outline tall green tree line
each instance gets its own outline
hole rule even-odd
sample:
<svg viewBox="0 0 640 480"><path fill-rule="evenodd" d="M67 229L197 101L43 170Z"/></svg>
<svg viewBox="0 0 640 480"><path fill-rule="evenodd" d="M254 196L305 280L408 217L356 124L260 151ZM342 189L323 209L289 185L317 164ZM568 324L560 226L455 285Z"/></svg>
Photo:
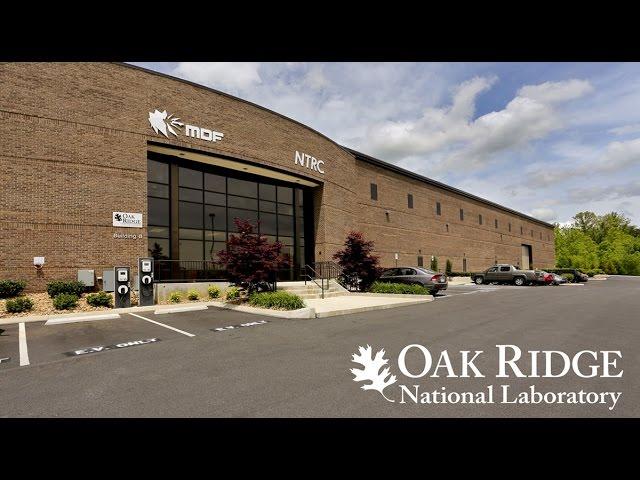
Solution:
<svg viewBox="0 0 640 480"><path fill-rule="evenodd" d="M630 219L616 212L599 215L589 211L584 211L576 214L573 218L574 222L571 226L562 227L556 224L555 229L556 262L558 267L571 267L586 270L600 269L609 274L640 275L640 228L631 224Z"/></svg>

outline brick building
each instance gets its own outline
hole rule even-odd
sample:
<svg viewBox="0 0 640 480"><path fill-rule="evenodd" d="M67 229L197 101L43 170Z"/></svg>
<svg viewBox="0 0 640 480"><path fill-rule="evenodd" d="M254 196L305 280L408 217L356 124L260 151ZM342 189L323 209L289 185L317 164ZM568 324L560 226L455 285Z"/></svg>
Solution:
<svg viewBox="0 0 640 480"><path fill-rule="evenodd" d="M233 218L260 219L262 233L284 243L296 266L329 259L341 245L348 231L358 229L375 242L384 266L401 265L428 265L433 254L442 266L450 258L456 271L482 270L497 261L539 267L554 265L555 257L552 225L344 147L308 127L265 108L205 87L129 65L108 63L4 63L0 65L0 229L0 278L27 279L30 291L41 289L52 279L76 279L77 269L95 269L97 275L117 264L136 266L137 258L150 255L162 259L199 262L213 258L234 228ZM33 267L34 257L46 257L42 270ZM142 223L133 227L116 226L141 217Z"/></svg>

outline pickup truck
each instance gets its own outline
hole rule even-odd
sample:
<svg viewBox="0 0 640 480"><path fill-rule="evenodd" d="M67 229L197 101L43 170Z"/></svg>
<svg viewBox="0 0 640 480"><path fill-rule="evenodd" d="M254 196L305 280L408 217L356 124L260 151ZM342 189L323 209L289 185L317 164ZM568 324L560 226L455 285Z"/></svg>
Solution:
<svg viewBox="0 0 640 480"><path fill-rule="evenodd" d="M529 285L536 283L536 273L532 270L521 270L510 264L497 264L480 273L473 274L471 278L473 282L479 285L487 283L511 283L518 286Z"/></svg>

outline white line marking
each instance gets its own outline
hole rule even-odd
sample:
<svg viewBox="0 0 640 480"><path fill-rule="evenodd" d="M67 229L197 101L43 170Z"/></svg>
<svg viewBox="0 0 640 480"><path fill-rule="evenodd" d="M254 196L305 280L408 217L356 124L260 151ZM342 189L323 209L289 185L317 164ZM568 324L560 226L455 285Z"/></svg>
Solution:
<svg viewBox="0 0 640 480"><path fill-rule="evenodd" d="M26 336L25 323L22 321L19 325L19 348L20 366L25 366L30 364L28 353L27 343Z"/></svg>
<svg viewBox="0 0 640 480"><path fill-rule="evenodd" d="M158 325L169 329L190 337L194 337L195 335L187 332L168 325L149 319L133 313L128 314Z"/></svg>

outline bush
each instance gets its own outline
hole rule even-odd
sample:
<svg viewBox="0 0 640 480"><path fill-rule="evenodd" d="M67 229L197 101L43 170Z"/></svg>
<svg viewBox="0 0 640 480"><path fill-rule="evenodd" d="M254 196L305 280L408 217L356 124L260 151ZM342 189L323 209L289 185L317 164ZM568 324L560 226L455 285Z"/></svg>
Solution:
<svg viewBox="0 0 640 480"><path fill-rule="evenodd" d="M373 254L374 242L369 240L364 240L364 233L353 231L348 234L343 249L335 253L332 257L339 264L342 269L341 281L349 288L355 287L360 290L366 290L382 272L382 270L379 265L379 256Z"/></svg>
<svg viewBox="0 0 640 480"><path fill-rule="evenodd" d="M219 298L221 293L221 292L220 288L214 285L212 285L208 287L208 294L210 298Z"/></svg>
<svg viewBox="0 0 640 480"><path fill-rule="evenodd" d="M445 274L448 276L451 276L452 270L452 263L450 259L447 259L446 262Z"/></svg>
<svg viewBox="0 0 640 480"><path fill-rule="evenodd" d="M0 298L6 298L15 297L19 295L23 291L26 286L26 281L2 280L0 283Z"/></svg>
<svg viewBox="0 0 640 480"><path fill-rule="evenodd" d="M430 265L430 269L433 271L437 272L438 270L438 261L437 257L433 256Z"/></svg>
<svg viewBox="0 0 640 480"><path fill-rule="evenodd" d="M169 297L169 301L172 303L180 303L182 300L182 293L179 291L175 291L171 293Z"/></svg>
<svg viewBox="0 0 640 480"><path fill-rule="evenodd" d="M200 298L200 294L197 290L193 289L187 292L187 298L190 300L197 300Z"/></svg>
<svg viewBox="0 0 640 480"><path fill-rule="evenodd" d="M65 293L61 293L56 296L53 300L53 304L55 309L60 310L66 310L76 308L78 300L78 296L74 294Z"/></svg>
<svg viewBox="0 0 640 480"><path fill-rule="evenodd" d="M447 274L448 277L469 277L473 275L473 273L471 272L457 272L453 271Z"/></svg>
<svg viewBox="0 0 640 480"><path fill-rule="evenodd" d="M560 275L564 278L569 282L573 282L574 280L574 275L570 273L564 273Z"/></svg>
<svg viewBox="0 0 640 480"><path fill-rule="evenodd" d="M249 304L255 307L283 310L293 310L306 307L304 301L298 296L289 292L281 291L277 291L275 292L260 292L252 293L249 297Z"/></svg>
<svg viewBox="0 0 640 480"><path fill-rule="evenodd" d="M10 313L18 313L31 310L33 307L33 302L30 298L26 297L18 297L14 299L6 301L5 306L6 311Z"/></svg>
<svg viewBox="0 0 640 480"><path fill-rule="evenodd" d="M398 283L374 282L369 292L375 293L396 294L410 294L427 295L431 294L431 291L421 285L413 285Z"/></svg>
<svg viewBox="0 0 640 480"><path fill-rule="evenodd" d="M100 292L88 294L86 298L88 304L94 307L113 307L113 299L111 295L103 291Z"/></svg>
<svg viewBox="0 0 640 480"><path fill-rule="evenodd" d="M225 292L225 298L227 301L239 299L240 295L240 289L237 287L229 287Z"/></svg>
<svg viewBox="0 0 640 480"><path fill-rule="evenodd" d="M84 293L86 287L82 282L76 281L52 281L47 284L47 292L51 298L56 297L61 294L70 294L79 297Z"/></svg>

